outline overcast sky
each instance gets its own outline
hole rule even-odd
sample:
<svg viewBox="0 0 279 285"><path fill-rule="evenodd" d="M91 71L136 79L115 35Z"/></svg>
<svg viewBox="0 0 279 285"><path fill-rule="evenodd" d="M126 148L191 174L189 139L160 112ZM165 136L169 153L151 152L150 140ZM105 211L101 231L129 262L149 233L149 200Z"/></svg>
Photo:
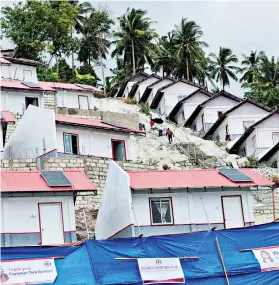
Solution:
<svg viewBox="0 0 279 285"><path fill-rule="evenodd" d="M227 1L222 1L98 1L89 1L95 6L102 4L106 4L111 12L114 19L123 14L128 7L135 8L140 8L148 11L148 16L158 23L153 26L160 35L165 35L173 29L174 25L179 23L183 17L196 21L201 27L204 33L203 40L209 44L207 51L217 53L220 46L231 48L241 61L241 53L249 54L251 50L263 50L269 56L274 56L279 57L279 1ZM239 83L231 83L230 92L240 96L243 92L240 87ZM106 63L107 67L104 75L109 76L109 68L115 67L115 60L109 58ZM14 1L2 1L2 5L11 5ZM4 49L8 43L5 39L2 45Z"/></svg>

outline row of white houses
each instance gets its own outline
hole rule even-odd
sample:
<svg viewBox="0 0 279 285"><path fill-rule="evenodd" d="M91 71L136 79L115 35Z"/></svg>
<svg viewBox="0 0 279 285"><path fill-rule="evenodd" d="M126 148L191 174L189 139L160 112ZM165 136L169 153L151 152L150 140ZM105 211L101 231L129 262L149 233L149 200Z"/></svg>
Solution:
<svg viewBox="0 0 279 285"><path fill-rule="evenodd" d="M140 103L144 103L160 116L167 118L176 123L192 129L197 132L205 139L212 139L223 143L227 143L228 152L244 156L255 156L262 162L266 162L274 167L279 167L279 114L277 110L274 110L254 100L241 98L224 91L217 94L213 94L207 90L204 86L184 80L177 80L167 77L162 78L154 74L149 75L143 72L132 76L125 81L119 89L115 97L134 98Z"/></svg>
<svg viewBox="0 0 279 285"><path fill-rule="evenodd" d="M33 105L44 108L49 108L62 107L88 110L89 109L94 109L96 100L94 94L102 95L102 91L92 86L80 84L76 84L55 82L50 82L38 81L36 67L42 63L36 61L18 58L6 57L0 57L1 71L1 110L6 110L15 113L23 114L29 105Z"/></svg>

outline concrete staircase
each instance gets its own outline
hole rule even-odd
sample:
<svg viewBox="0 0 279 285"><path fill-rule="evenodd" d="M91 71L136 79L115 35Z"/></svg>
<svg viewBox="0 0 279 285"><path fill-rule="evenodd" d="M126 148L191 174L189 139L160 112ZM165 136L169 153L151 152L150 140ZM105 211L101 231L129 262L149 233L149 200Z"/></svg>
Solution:
<svg viewBox="0 0 279 285"><path fill-rule="evenodd" d="M193 143L186 143L182 142L184 143L177 143L173 145L181 154L186 156L187 157L186 161L188 161L189 168L208 168L231 167L231 166L227 164L227 163L215 157L206 155L204 152Z"/></svg>

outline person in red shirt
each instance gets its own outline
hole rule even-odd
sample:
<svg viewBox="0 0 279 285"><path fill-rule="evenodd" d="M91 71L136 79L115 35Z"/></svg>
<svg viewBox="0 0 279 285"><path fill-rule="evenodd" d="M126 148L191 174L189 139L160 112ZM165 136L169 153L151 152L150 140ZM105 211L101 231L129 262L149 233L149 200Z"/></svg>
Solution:
<svg viewBox="0 0 279 285"><path fill-rule="evenodd" d="M150 121L150 126L151 130L152 130L155 123L152 118Z"/></svg>
<svg viewBox="0 0 279 285"><path fill-rule="evenodd" d="M170 144L172 141L173 136L173 132L168 128L166 132L166 136L167 136Z"/></svg>

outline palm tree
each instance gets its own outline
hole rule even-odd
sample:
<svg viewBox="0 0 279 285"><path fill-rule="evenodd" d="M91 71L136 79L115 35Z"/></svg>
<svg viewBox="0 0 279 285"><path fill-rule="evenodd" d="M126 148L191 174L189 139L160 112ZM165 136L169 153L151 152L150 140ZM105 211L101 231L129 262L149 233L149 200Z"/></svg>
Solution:
<svg viewBox="0 0 279 285"><path fill-rule="evenodd" d="M258 79L260 64L260 58L265 54L261 51L258 55L257 52L258 51L251 51L250 55L248 56L247 56L243 54L244 59L241 63L242 67L243 66L245 67L241 69L244 73L241 79L240 78L240 82L247 81L245 82L251 83L258 80L257 77Z"/></svg>
<svg viewBox="0 0 279 285"><path fill-rule="evenodd" d="M153 21L149 18L145 17L148 12L140 9L132 9L128 8L125 14L118 18L120 26L120 30L114 33L115 40L116 48L112 53L112 57L121 55L120 56L124 55L124 64L131 67L134 75L136 72L136 68L140 66L144 66L145 62L153 66L153 62L151 56L151 51L155 49L155 44L151 41L158 36L152 28Z"/></svg>
<svg viewBox="0 0 279 285"><path fill-rule="evenodd" d="M68 0L68 1L72 6L77 8L79 9L79 13L76 18L75 21L75 27L74 27L77 33L82 33L83 29L83 22L85 18L86 14L91 13L94 9L92 6L90 2L85 2L79 3L79 1L75 0Z"/></svg>
<svg viewBox="0 0 279 285"><path fill-rule="evenodd" d="M203 35L203 33L200 26L199 26L193 21L189 21L185 18L182 18L180 25L176 25L174 31L174 38L176 49L176 55L182 66L184 65L185 71L184 78L188 80L188 81L193 80L192 70L196 60L202 56L203 52L202 48L208 46L208 44L200 40Z"/></svg>
<svg viewBox="0 0 279 285"><path fill-rule="evenodd" d="M162 70L163 77L164 76L169 76L174 74L174 71L176 67L176 59L174 55L175 54L175 50L173 38L173 33L169 32L167 36L163 36L159 39L157 48L154 52L154 67L153 71L158 72Z"/></svg>
<svg viewBox="0 0 279 285"><path fill-rule="evenodd" d="M278 57L276 61L274 56L273 55L269 61L269 59L266 55L262 55L260 58L260 72L259 81L266 85L268 85L273 88L278 87L279 83L279 59Z"/></svg>
<svg viewBox="0 0 279 285"><path fill-rule="evenodd" d="M225 90L225 86L229 86L230 84L230 78L236 81L238 81L238 79L235 73L242 72L242 69L234 65L234 64L238 62L236 55L232 54L232 53L231 49L222 47L220 47L219 54L217 55L213 53L210 54L211 65L210 67L211 71L210 73L210 77L218 82L220 81L222 85L222 90Z"/></svg>

